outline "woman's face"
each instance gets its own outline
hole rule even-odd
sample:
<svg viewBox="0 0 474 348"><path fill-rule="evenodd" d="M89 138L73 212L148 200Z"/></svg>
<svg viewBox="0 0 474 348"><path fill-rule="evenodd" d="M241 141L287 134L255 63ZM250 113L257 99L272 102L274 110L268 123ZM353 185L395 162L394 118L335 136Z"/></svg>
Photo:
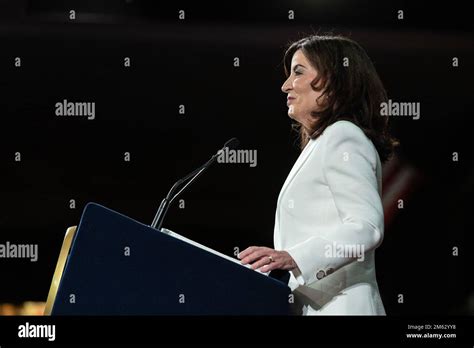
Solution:
<svg viewBox="0 0 474 348"><path fill-rule="evenodd" d="M281 88L283 92L288 94L287 98L288 116L298 122L307 129L311 129L311 124L314 123L314 118L311 117L311 111L317 110L320 106L317 102L318 97L322 94L322 91L314 91L311 86L311 82L316 78L318 72L312 66L300 49L293 54L291 65L291 73L288 78L284 83Z"/></svg>

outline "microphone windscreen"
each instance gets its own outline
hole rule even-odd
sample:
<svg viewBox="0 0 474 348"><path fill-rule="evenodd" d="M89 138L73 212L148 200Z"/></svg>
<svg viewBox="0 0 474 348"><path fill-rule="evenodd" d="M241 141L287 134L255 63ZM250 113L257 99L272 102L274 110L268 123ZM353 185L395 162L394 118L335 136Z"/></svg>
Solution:
<svg viewBox="0 0 474 348"><path fill-rule="evenodd" d="M236 137L232 138L225 143L223 147L224 148L228 147L229 151L230 150L236 149L240 144L240 142Z"/></svg>

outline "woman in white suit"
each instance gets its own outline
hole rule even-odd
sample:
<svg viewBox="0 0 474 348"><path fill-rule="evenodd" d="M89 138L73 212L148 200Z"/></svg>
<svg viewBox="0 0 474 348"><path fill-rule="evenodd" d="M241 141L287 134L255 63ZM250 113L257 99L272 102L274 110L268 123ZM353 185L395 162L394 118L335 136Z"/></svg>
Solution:
<svg viewBox="0 0 474 348"><path fill-rule="evenodd" d="M381 199L382 163L388 159L397 141L387 133L388 119L380 115L381 103L387 100L386 93L371 61L362 48L355 41L339 36L319 36L313 35L293 43L286 51L284 60L286 79L281 90L287 94L288 115L295 121L300 133L302 151L283 185L278 200L275 218L274 239L274 248L251 246L239 254L242 263L264 272L280 269L290 271L289 287L294 291L298 313L305 315L386 315L376 281L374 252L383 240L384 228L384 219Z"/></svg>

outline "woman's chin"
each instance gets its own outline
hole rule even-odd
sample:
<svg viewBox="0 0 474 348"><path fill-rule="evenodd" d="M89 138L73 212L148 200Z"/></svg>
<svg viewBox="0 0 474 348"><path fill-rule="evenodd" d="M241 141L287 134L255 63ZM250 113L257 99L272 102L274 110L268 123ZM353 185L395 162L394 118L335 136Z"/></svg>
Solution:
<svg viewBox="0 0 474 348"><path fill-rule="evenodd" d="M293 119L295 121L299 122L299 118L300 119L297 114L296 116L295 113L290 110L288 113L289 118Z"/></svg>

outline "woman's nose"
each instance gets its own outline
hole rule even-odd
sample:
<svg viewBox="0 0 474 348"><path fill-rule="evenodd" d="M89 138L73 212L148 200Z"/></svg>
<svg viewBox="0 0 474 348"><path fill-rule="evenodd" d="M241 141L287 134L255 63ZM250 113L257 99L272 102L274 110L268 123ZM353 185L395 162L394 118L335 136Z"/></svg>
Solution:
<svg viewBox="0 0 474 348"><path fill-rule="evenodd" d="M282 92L284 93L288 93L291 86L291 84L289 82L289 77L283 84L281 88Z"/></svg>

